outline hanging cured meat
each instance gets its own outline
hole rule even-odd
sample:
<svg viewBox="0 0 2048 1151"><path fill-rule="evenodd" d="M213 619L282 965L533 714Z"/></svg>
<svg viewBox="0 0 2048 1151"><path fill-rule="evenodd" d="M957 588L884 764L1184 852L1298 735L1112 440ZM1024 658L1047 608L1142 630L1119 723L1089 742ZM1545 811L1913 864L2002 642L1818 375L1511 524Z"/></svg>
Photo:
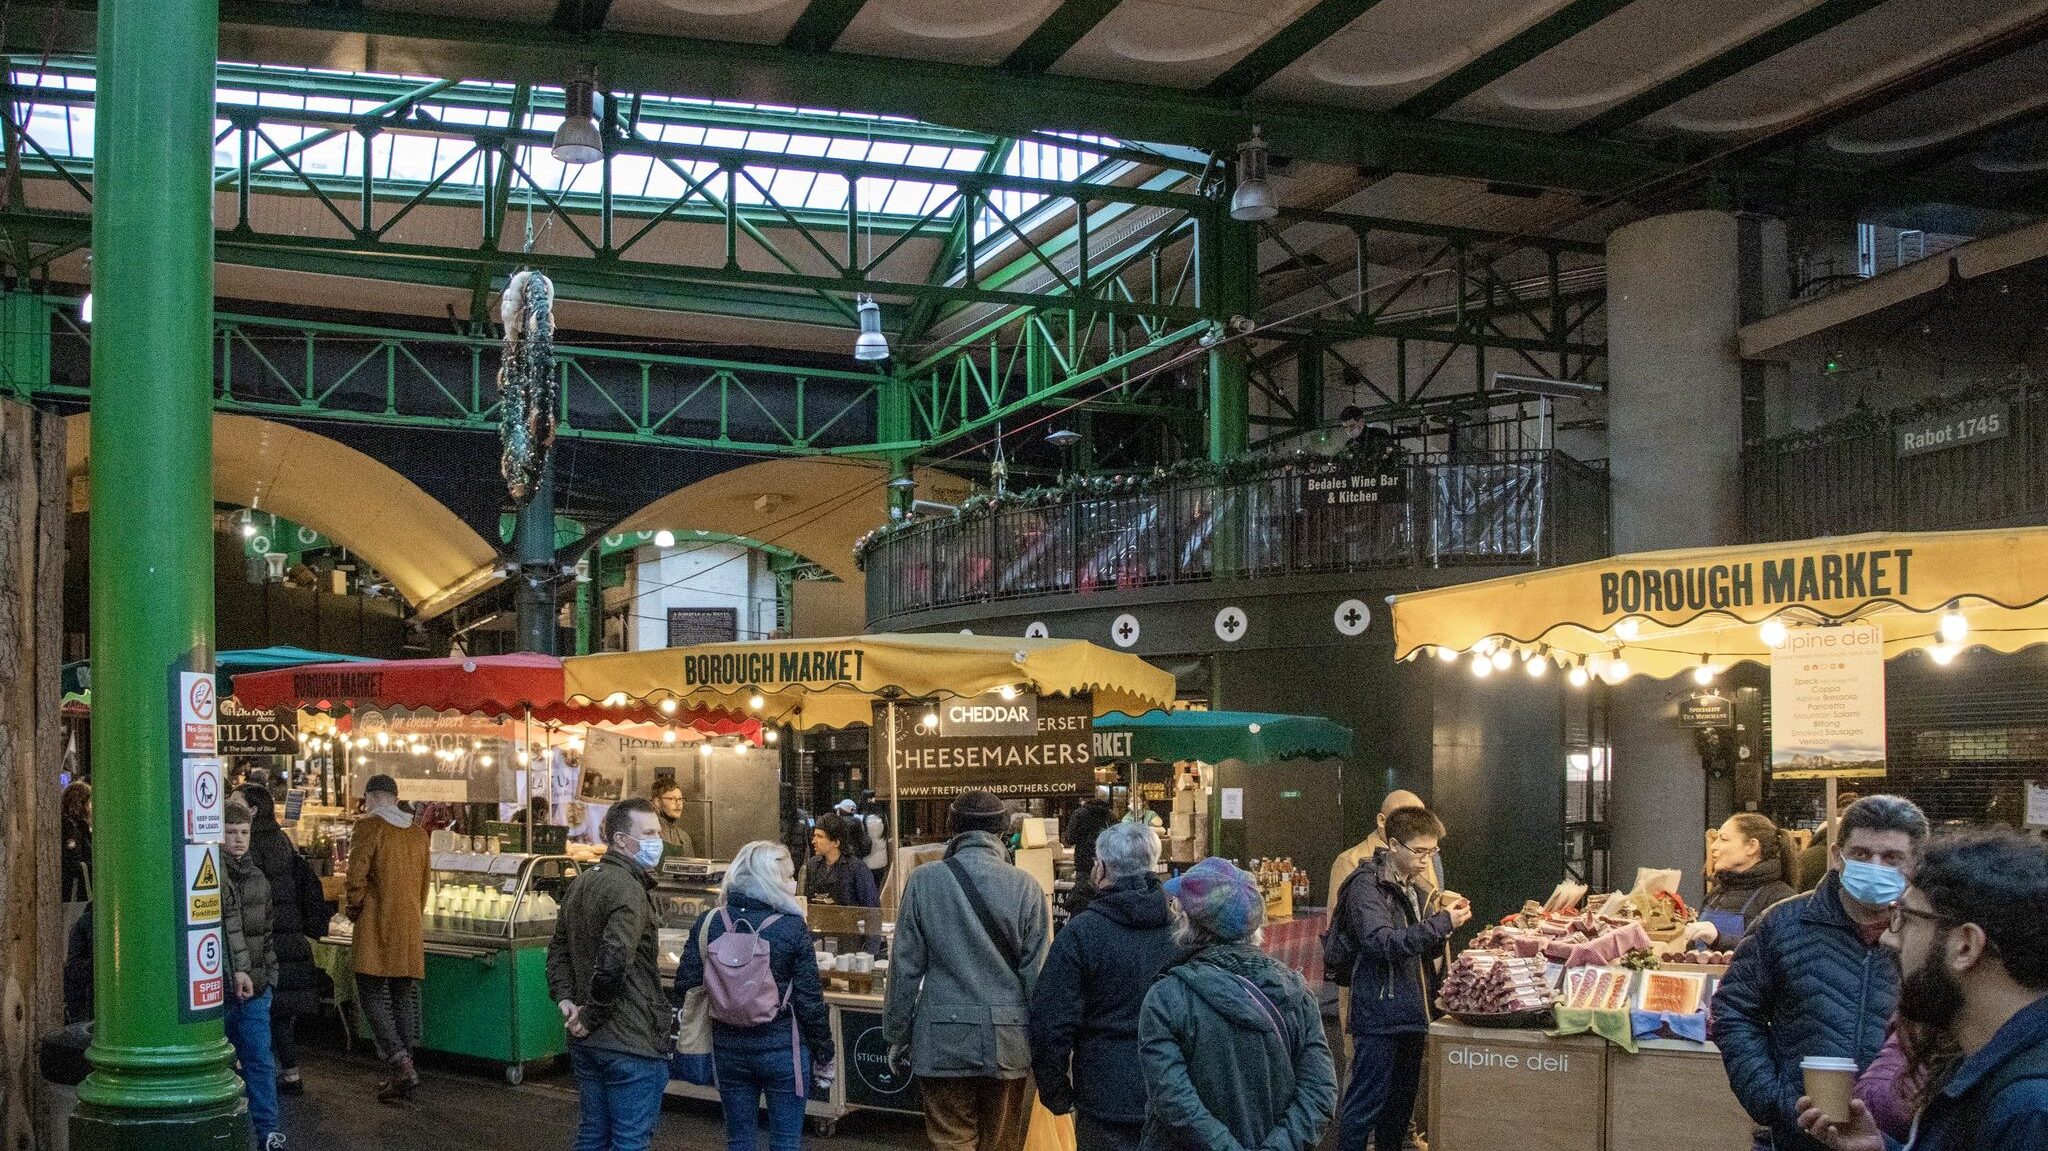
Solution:
<svg viewBox="0 0 2048 1151"><path fill-rule="evenodd" d="M501 404L501 470L509 495L516 505L528 501L539 484L554 438L559 389L553 354L552 281L537 271L523 270L512 276L500 301L500 316L505 332L498 382Z"/></svg>

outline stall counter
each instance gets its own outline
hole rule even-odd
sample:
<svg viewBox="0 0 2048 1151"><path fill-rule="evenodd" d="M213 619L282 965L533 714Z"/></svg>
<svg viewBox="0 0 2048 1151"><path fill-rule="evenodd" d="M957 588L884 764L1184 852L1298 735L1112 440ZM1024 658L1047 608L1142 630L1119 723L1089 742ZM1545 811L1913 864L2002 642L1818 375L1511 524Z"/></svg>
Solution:
<svg viewBox="0 0 2048 1151"><path fill-rule="evenodd" d="M1730 1091L1717 1048L1710 1044L1645 1039L1634 1056L1590 1034L1554 1038L1539 1030L1475 1028L1445 1020L1431 1025L1426 1054L1431 1148L1435 1151L1492 1151L1509 1146L1528 1151L1721 1151L1748 1146L1754 1127Z"/></svg>

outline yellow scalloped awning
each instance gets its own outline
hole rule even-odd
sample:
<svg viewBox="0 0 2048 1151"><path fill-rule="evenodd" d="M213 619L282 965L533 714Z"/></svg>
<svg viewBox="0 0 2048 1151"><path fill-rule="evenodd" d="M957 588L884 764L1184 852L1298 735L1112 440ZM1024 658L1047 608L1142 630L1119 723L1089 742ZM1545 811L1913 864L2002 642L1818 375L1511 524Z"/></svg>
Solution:
<svg viewBox="0 0 2048 1151"><path fill-rule="evenodd" d="M563 662L568 696L593 702L676 701L678 707L724 707L807 729L872 723L872 702L887 696L910 699L978 696L1008 686L1045 694L1093 693L1094 714L1135 713L1170 706L1177 692L1174 677L1137 657L1078 640L944 634L880 634L837 638L738 642L569 658Z"/></svg>
<svg viewBox="0 0 2048 1151"><path fill-rule="evenodd" d="M1943 661L1971 646L2007 653L2048 641L2048 526L1974 531L1866 534L1776 543L1641 553L1392 597L1396 657L1485 658L1506 650L1505 666L1540 654L1561 667L1585 667L1592 675L1670 677L1707 664L1718 668L1769 658L1778 627L1862 620L1883 626L1887 657L1923 649Z"/></svg>

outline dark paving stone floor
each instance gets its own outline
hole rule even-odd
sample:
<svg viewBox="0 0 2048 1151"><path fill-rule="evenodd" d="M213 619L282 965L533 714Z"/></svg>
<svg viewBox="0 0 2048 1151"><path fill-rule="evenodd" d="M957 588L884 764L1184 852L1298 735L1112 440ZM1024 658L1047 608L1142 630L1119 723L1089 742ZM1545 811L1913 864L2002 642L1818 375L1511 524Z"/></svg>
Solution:
<svg viewBox="0 0 2048 1151"><path fill-rule="evenodd" d="M508 1086L494 1065L425 1056L420 1067L422 1088L412 1101L398 1105L378 1103L373 1094L381 1071L373 1057L310 1045L301 1052L306 1093L282 1096L283 1125L293 1151L356 1151L570 1151L577 1117L575 1082L566 1065L530 1067L521 1086ZM840 1121L831 1139L806 1134L812 1151L897 1151L925 1146L920 1119L856 1111ZM654 1143L655 1149L724 1149L724 1124L716 1103L667 1098Z"/></svg>

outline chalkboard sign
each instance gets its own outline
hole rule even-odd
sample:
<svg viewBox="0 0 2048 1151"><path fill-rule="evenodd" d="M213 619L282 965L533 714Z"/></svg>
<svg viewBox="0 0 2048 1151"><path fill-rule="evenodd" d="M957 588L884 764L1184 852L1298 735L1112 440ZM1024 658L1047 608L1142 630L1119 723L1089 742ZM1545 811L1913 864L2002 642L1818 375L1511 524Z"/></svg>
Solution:
<svg viewBox="0 0 2048 1151"><path fill-rule="evenodd" d="M296 822L301 816L306 799L307 793L305 789L296 788L287 790L284 801L284 810L281 822L288 824Z"/></svg>

